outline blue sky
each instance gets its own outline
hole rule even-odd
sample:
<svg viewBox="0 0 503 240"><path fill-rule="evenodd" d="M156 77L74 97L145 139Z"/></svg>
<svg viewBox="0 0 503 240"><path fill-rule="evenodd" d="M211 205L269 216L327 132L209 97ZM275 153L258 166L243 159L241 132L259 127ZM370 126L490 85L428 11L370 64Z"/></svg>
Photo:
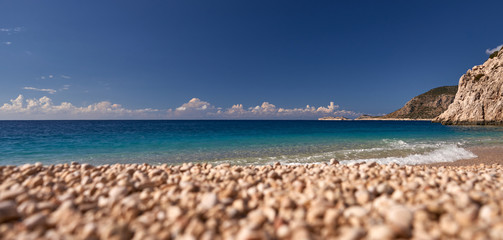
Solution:
<svg viewBox="0 0 503 240"><path fill-rule="evenodd" d="M488 57L486 50L503 44L503 32L501 28L502 1L201 1L10 1L0 1L0 107L5 103L0 119L144 118L294 118L309 119L327 115L383 114L396 110L411 98L434 87L457 84L460 76L472 67L483 63Z"/></svg>

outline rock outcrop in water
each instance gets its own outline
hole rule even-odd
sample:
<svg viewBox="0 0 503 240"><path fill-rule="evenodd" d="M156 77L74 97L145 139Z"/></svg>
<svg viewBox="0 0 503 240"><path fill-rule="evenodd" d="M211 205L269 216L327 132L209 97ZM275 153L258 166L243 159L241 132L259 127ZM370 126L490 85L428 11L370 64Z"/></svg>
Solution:
<svg viewBox="0 0 503 240"><path fill-rule="evenodd" d="M498 52L493 53L487 61L482 65L476 66L469 70L459 79L459 88L454 101L444 113L433 120L447 125L456 124L465 124L498 125L503 124L503 49Z"/></svg>
<svg viewBox="0 0 503 240"><path fill-rule="evenodd" d="M345 117L333 117L329 116L331 117L324 117L317 119L320 120L331 120L338 121L342 121L353 120Z"/></svg>

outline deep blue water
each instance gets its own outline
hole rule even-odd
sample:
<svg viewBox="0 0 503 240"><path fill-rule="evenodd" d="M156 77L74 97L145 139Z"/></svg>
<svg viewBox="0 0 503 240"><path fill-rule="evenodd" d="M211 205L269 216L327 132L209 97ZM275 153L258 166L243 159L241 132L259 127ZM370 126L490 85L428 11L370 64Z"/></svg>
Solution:
<svg viewBox="0 0 503 240"><path fill-rule="evenodd" d="M201 162L247 164L266 164L278 161L285 163L309 163L326 161L332 157L347 162L366 160L382 162L393 162L413 164L422 162L451 161L475 156L467 148L473 146L503 144L503 127L485 127L445 126L428 122L410 121L0 121L0 165L17 165L27 163L41 162L47 164L77 161L94 164L128 163L177 164L184 162Z"/></svg>

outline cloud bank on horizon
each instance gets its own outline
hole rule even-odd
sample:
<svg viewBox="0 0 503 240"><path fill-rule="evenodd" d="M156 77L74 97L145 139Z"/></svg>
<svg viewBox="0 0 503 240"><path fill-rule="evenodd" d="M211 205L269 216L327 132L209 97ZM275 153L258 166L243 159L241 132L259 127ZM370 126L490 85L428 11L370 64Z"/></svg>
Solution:
<svg viewBox="0 0 503 240"><path fill-rule="evenodd" d="M4 103L0 108L0 119L5 120L27 120L74 119L316 119L320 117L335 116L355 117L361 114L352 111L340 109L340 107L332 102L327 107L316 107L307 105L305 108L284 108L278 107L271 103L265 102L258 106L245 108L242 104L236 104L229 108L216 107L208 102L195 98L177 108L164 110L148 108L140 109L129 109L125 108L119 104L112 103L108 101L102 101L86 106L78 107L66 101L56 105L49 97L45 96L38 99L26 99L23 95L19 95L16 99L11 99L9 103Z"/></svg>

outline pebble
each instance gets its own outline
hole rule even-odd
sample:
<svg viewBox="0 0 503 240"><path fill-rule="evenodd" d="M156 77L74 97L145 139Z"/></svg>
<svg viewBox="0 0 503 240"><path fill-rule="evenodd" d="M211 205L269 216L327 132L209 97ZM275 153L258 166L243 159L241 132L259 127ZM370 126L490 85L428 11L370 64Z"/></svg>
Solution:
<svg viewBox="0 0 503 240"><path fill-rule="evenodd" d="M82 230L82 238L85 239L97 239L97 230L98 228L95 223L88 223L86 224L85 224ZM89 167L88 169L90 169Z"/></svg>
<svg viewBox="0 0 503 240"><path fill-rule="evenodd" d="M347 208L344 212L344 214L343 214L345 218L355 217L357 218L361 218L365 216L366 216L368 211L364 208L359 206L354 206Z"/></svg>
<svg viewBox="0 0 503 240"><path fill-rule="evenodd" d="M490 230L489 234L491 239L502 240L503 240L503 223L498 223L497 225L493 226Z"/></svg>
<svg viewBox="0 0 503 240"><path fill-rule="evenodd" d="M355 228L347 228L343 229L341 236L339 236L339 239L342 240L357 240L362 239L365 235L366 231L362 228L359 227Z"/></svg>
<svg viewBox="0 0 503 240"><path fill-rule="evenodd" d="M17 166L0 166L0 238L7 239L270 239L500 239L503 234L503 193L502 166L498 164L456 167L382 165L375 163L365 163L348 166L331 159L330 164L284 165L278 163L262 166L233 166L227 163L216 166L203 163L188 163L176 166L139 164L119 164L96 166L75 163L44 166L40 164Z"/></svg>
<svg viewBox="0 0 503 240"><path fill-rule="evenodd" d="M214 193L206 193L201 199L200 207L207 210L211 208L217 204L218 200L218 198L216 194Z"/></svg>
<svg viewBox="0 0 503 240"><path fill-rule="evenodd" d="M126 195L127 193L127 188L123 186L115 186L117 187L113 187L109 192L109 199L113 202L114 202L120 199L121 197Z"/></svg>
<svg viewBox="0 0 503 240"><path fill-rule="evenodd" d="M484 221L488 223L495 219L498 215L498 207L494 205L485 205L481 207L479 211L479 218Z"/></svg>
<svg viewBox="0 0 503 240"><path fill-rule="evenodd" d="M412 211L407 208L403 206L395 206L390 208L386 216L386 221L388 222L391 229L395 234L396 236L403 237L408 237L411 235L413 216Z"/></svg>
<svg viewBox="0 0 503 240"><path fill-rule="evenodd" d="M339 164L339 160L338 162L335 158L331 158L333 159L330 159L330 165L335 165Z"/></svg>
<svg viewBox="0 0 503 240"><path fill-rule="evenodd" d="M32 215L24 220L23 223L27 229L33 229L37 227L45 227L47 222L47 217L46 215L41 213L36 213L38 214Z"/></svg>
<svg viewBox="0 0 503 240"><path fill-rule="evenodd" d="M263 238L263 234L261 231L255 230L248 228L242 228L239 232L236 237L236 240L254 240L265 239Z"/></svg>
<svg viewBox="0 0 503 240"><path fill-rule="evenodd" d="M125 240L129 239L133 236L133 232L131 232L127 225L123 223L115 223L109 222L100 227L99 232L99 237L102 239L121 240Z"/></svg>
<svg viewBox="0 0 503 240"><path fill-rule="evenodd" d="M368 232L368 236L367 236L369 240L387 240L392 239L394 238L394 234L392 230L389 226L385 225L377 225L370 227L370 228Z"/></svg>
<svg viewBox="0 0 503 240"><path fill-rule="evenodd" d="M381 183L383 184L379 184L376 189L377 193L382 194L389 194L393 193L394 189L387 183Z"/></svg>
<svg viewBox="0 0 503 240"><path fill-rule="evenodd" d="M363 205L370 201L370 195L368 191L366 190L358 190L355 194L356 201L361 205Z"/></svg>
<svg viewBox="0 0 503 240"><path fill-rule="evenodd" d="M9 221L18 219L20 216L16 208L16 203L13 201L2 201L4 202L0 202L0 223L8 222Z"/></svg>
<svg viewBox="0 0 503 240"><path fill-rule="evenodd" d="M312 239L312 237L309 231L304 227L296 227L292 232L292 239L301 239L308 240Z"/></svg>
<svg viewBox="0 0 503 240"><path fill-rule="evenodd" d="M26 190L22 187L18 185L17 186L13 186L11 189L3 191L0 192L0 201L7 200L12 200L19 196L20 195L26 192Z"/></svg>
<svg viewBox="0 0 503 240"><path fill-rule="evenodd" d="M449 215L445 215L441 217L440 222L440 228L442 231L443 232L449 236L453 236L457 234L460 230L460 227L453 218Z"/></svg>
<svg viewBox="0 0 503 240"><path fill-rule="evenodd" d="M470 227L473 223L474 219L475 221L477 217L478 208L475 206L471 206L464 209L462 210L464 211L458 211L454 213L454 218L459 225L466 227Z"/></svg>

